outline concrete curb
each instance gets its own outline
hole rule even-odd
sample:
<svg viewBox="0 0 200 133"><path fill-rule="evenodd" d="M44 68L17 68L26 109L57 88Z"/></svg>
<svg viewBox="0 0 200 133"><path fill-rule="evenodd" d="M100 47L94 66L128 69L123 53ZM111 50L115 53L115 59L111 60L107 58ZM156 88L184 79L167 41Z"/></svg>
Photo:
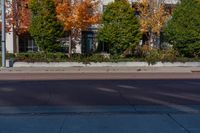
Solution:
<svg viewBox="0 0 200 133"><path fill-rule="evenodd" d="M200 67L154 67L148 66L150 67L65 67L67 68L61 67L22 67L6 68L2 68L0 69L0 73L39 73L190 73L194 72L196 73L200 72Z"/></svg>

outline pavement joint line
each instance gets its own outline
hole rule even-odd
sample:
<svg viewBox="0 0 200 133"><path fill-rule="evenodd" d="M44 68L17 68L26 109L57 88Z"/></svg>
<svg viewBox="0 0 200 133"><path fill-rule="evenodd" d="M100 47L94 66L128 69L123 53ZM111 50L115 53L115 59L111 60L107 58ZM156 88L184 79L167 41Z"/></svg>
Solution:
<svg viewBox="0 0 200 133"><path fill-rule="evenodd" d="M58 133L61 133L64 126L66 120L66 116L64 116L64 118L60 126L59 131Z"/></svg>
<svg viewBox="0 0 200 133"><path fill-rule="evenodd" d="M174 117L170 115L172 114L167 114L168 117L175 122L178 126L182 128L188 133L193 133L191 131L186 128L174 118L172 118Z"/></svg>

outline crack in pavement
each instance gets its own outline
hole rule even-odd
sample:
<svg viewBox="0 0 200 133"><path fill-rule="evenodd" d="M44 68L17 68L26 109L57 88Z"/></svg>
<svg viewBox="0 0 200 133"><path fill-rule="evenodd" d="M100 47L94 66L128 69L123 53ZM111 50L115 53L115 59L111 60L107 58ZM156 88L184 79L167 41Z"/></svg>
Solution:
<svg viewBox="0 0 200 133"><path fill-rule="evenodd" d="M65 115L63 120L59 129L59 132L57 133L61 133L64 126L64 124L66 120L66 115Z"/></svg>
<svg viewBox="0 0 200 133"><path fill-rule="evenodd" d="M168 117L172 120L180 127L183 129L184 129L184 131L188 132L186 133L191 133L191 131L186 128L174 118L173 117L171 114L167 114Z"/></svg>

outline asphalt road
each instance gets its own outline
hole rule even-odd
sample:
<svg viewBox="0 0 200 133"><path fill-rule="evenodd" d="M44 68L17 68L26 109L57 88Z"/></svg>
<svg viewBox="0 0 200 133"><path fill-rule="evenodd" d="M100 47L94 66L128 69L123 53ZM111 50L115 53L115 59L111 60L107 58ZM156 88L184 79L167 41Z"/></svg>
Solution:
<svg viewBox="0 0 200 133"><path fill-rule="evenodd" d="M166 74L159 73L125 74L88 74L84 73L80 74L52 73L15 73L5 74L0 74L0 133L87 133L172 133L199 133L200 129L199 125L200 121L200 77L198 73Z"/></svg>
<svg viewBox="0 0 200 133"><path fill-rule="evenodd" d="M196 78L200 74L189 75L191 74L141 74L140 77L138 75L140 74L95 74L74 74L39 74L30 74L32 73L24 74L19 74L0 74L0 106L29 106L46 105L50 106L59 105L63 106L106 105L164 105L164 106L173 104L186 105L200 105L200 79ZM137 75L139 78L137 79Z"/></svg>

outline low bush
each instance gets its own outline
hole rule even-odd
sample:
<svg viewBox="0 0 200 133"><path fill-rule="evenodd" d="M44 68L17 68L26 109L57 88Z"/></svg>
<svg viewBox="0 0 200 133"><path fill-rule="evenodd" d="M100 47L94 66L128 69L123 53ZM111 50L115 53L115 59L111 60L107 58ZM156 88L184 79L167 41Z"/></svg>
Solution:
<svg viewBox="0 0 200 133"><path fill-rule="evenodd" d="M159 55L161 55L160 60L160 61L165 62L175 62L176 61L178 56L179 56L178 52L173 49L168 49L160 52L162 53Z"/></svg>
<svg viewBox="0 0 200 133"><path fill-rule="evenodd" d="M146 55L145 59L148 63L150 66L150 64L154 64L158 61L160 60L160 56L161 56L159 51L156 49L152 49L152 51L151 49L147 55Z"/></svg>
<svg viewBox="0 0 200 133"><path fill-rule="evenodd" d="M169 48L171 49L161 50L152 48L154 49L147 48L149 47L147 46L144 46L137 48L136 54L138 54L135 56L143 57L145 60L146 61L150 64L154 64L159 61L164 62L174 62L176 61L178 56L179 56L178 52L173 49Z"/></svg>
<svg viewBox="0 0 200 133"><path fill-rule="evenodd" d="M98 54L71 54L73 55L69 58L67 54L61 53L46 53L40 52L42 53L19 53L15 55L15 61L32 62L82 62L86 63L93 62L106 62L110 60L102 55Z"/></svg>
<svg viewBox="0 0 200 133"><path fill-rule="evenodd" d="M143 57L141 58L145 57L149 54L150 50L151 50L148 45L145 45L141 46L137 46L135 49L135 51L134 56L138 58L140 58Z"/></svg>
<svg viewBox="0 0 200 133"><path fill-rule="evenodd" d="M15 60L13 61L30 62L82 62L86 64L88 64L91 62L125 62L138 61L138 62L142 61L146 61L150 64L154 64L159 61L164 62L176 62L174 61L183 62L187 62L187 61L191 62L196 61L200 61L200 58L190 58L182 57L178 56L178 53L172 49L170 49L162 51L155 49L151 49L151 50L144 52L146 53L142 56L144 57L137 57L133 56L131 57L113 56L109 56L109 58L101 54L71 54L73 55L69 58L67 54L61 53L45 53L41 52L35 53L25 53L11 54L7 54L6 57L8 59ZM1 63L1 54L0 56L0 65Z"/></svg>
<svg viewBox="0 0 200 133"><path fill-rule="evenodd" d="M66 61L68 57L68 56L62 53L46 53L40 52L42 53L38 52L40 53L19 53L15 55L15 61L31 62L59 62Z"/></svg>

